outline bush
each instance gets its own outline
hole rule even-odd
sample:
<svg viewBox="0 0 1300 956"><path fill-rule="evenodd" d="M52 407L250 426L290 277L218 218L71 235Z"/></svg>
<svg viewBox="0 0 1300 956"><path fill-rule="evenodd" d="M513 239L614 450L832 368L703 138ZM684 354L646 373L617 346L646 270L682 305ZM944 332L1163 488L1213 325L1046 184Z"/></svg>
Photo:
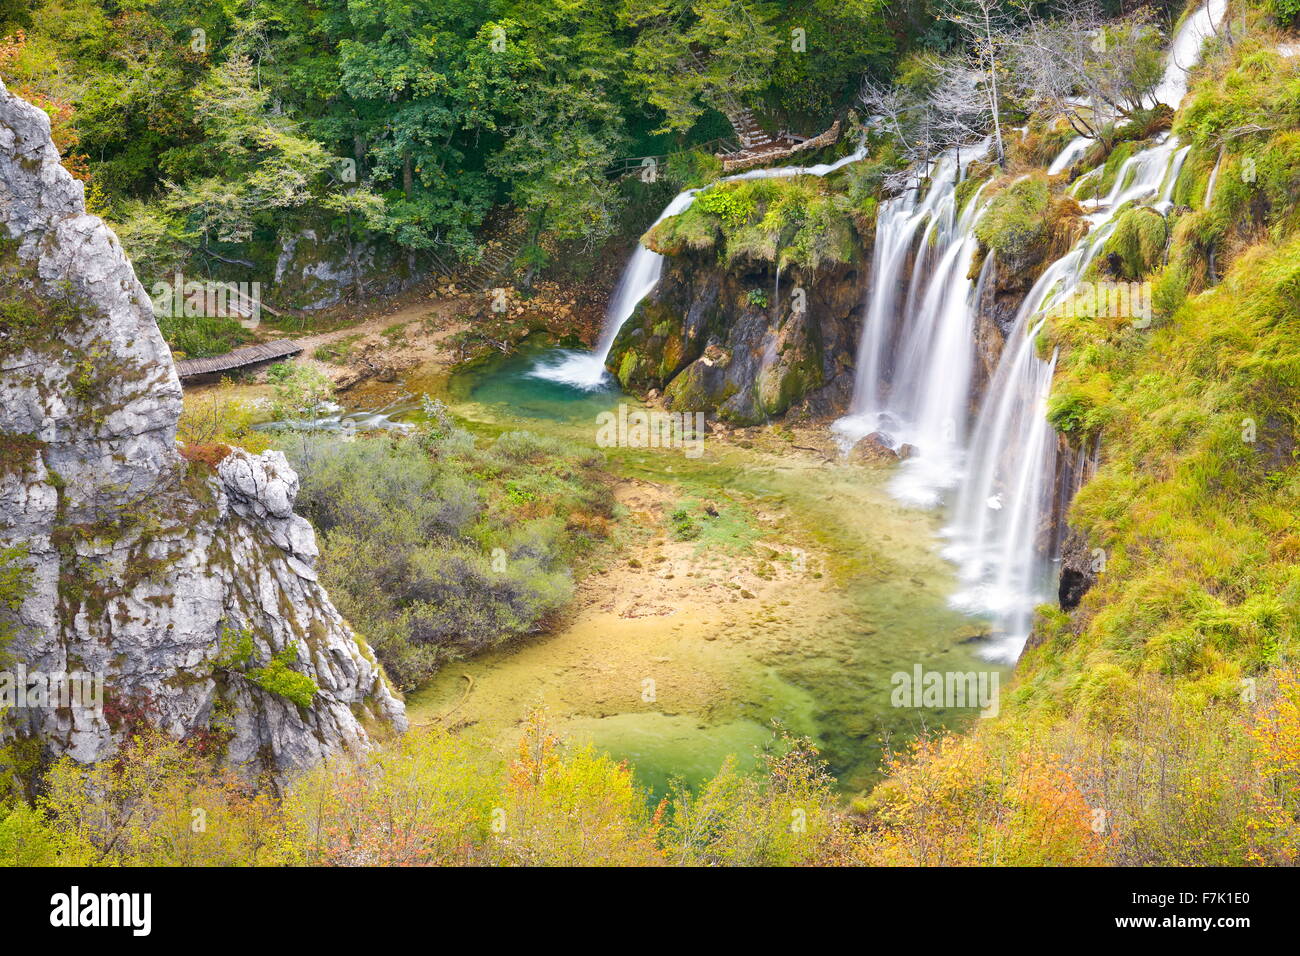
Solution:
<svg viewBox="0 0 1300 956"><path fill-rule="evenodd" d="M693 149L669 154L667 161L666 177L681 189L701 187L721 177L723 171L721 158L713 153L697 149Z"/></svg>
<svg viewBox="0 0 1300 956"><path fill-rule="evenodd" d="M157 319L158 326L172 352L178 357L193 358L204 358L223 354L252 341L254 335L236 320L228 317L184 317L162 316Z"/></svg>
<svg viewBox="0 0 1300 956"><path fill-rule="evenodd" d="M1048 208L1050 197L1047 181L1037 175L1015 181L993 197L987 211L976 226L976 235L984 247L992 251L1013 272L1018 272L1034 258L1047 237Z"/></svg>
<svg viewBox="0 0 1300 956"><path fill-rule="evenodd" d="M687 506L680 506L672 512L670 517L673 535L679 540L692 540L700 536L700 528L691 511Z"/></svg>
<svg viewBox="0 0 1300 956"><path fill-rule="evenodd" d="M1103 254L1111 264L1113 272L1121 279L1135 280L1143 278L1161 264L1169 233L1168 225L1164 217L1157 212L1148 208L1131 208L1120 213L1112 233L1103 247Z"/></svg>
<svg viewBox="0 0 1300 956"><path fill-rule="evenodd" d="M444 660L476 653L510 638L536 631L547 617L571 600L574 566L602 539L612 507L596 459L569 455L561 442L524 432L505 433L483 449L437 415L410 436L380 435L350 441L310 433L289 446L302 481L297 505L321 533L321 576L340 610L369 643L395 683L407 691L427 681Z"/></svg>
<svg viewBox="0 0 1300 956"><path fill-rule="evenodd" d="M649 247L664 254L677 255L689 250L708 250L722 242L721 259L729 265L744 260L815 269L828 262L848 263L855 256L854 223L861 221L861 211L848 196L834 192L828 183L815 177L794 177L782 179L757 179L719 183L699 193L689 209L658 224L644 239Z"/></svg>
<svg viewBox="0 0 1300 956"><path fill-rule="evenodd" d="M196 394L187 394L177 428L177 438L186 444L206 448L224 445L241 447L256 455L270 447L271 439L269 434L254 428L257 420L266 416L249 402L229 397L218 390Z"/></svg>
<svg viewBox="0 0 1300 956"><path fill-rule="evenodd" d="M274 398L271 405L272 417L278 420L300 420L309 419L317 415L333 396L333 386L328 377L314 366L292 362L281 362L273 366L266 375L274 390Z"/></svg>

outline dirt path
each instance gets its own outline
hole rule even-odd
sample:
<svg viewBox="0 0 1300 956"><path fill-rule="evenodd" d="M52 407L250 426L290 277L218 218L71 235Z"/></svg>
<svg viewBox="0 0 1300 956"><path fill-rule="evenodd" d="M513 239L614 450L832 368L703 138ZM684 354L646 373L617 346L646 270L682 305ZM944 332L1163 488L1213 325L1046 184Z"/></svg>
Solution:
<svg viewBox="0 0 1300 956"><path fill-rule="evenodd" d="M447 346L447 340L465 328L465 323L455 318L464 308L464 299L444 298L409 302L388 313L370 318L356 325L307 336L296 340L305 348L301 361L315 366L325 373L338 388L346 389L368 378L392 381L401 371L418 366L450 367L454 360L453 350Z"/></svg>

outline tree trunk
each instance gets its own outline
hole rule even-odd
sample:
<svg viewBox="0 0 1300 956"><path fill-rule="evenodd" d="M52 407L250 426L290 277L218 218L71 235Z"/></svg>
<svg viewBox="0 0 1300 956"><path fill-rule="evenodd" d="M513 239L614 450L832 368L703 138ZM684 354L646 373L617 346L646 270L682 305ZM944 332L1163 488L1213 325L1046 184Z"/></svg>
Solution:
<svg viewBox="0 0 1300 956"><path fill-rule="evenodd" d="M987 7L984 11L984 20L986 31L986 37L991 96L992 100L992 110L997 150L998 162L1001 167L1005 161L1005 152L1003 138L1000 123L1000 106L997 79L997 63L991 25L991 19Z"/></svg>

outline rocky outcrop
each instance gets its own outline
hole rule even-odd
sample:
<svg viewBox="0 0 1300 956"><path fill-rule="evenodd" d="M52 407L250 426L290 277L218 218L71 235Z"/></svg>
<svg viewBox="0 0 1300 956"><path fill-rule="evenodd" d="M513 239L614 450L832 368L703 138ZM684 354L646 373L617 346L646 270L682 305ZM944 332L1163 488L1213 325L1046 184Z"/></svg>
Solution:
<svg viewBox="0 0 1300 956"><path fill-rule="evenodd" d="M22 570L23 598L16 609L0 610L13 635L4 651L31 672L99 674L104 681L104 706L30 706L10 711L4 733L39 740L45 752L91 762L111 755L132 726L147 721L178 737L200 734L219 740L232 767L283 774L336 752L367 745L371 730L405 729L404 712L372 656L350 629L315 578L315 533L292 509L298 480L281 455L229 451L216 467L182 457L174 440L182 393L170 355L154 322L149 300L111 230L85 211L81 185L60 165L45 114L0 87L0 221L5 233L0 328L0 546ZM260 676L273 661L313 681L317 690L307 701L292 699ZM251 653L235 663L229 649L241 640L251 642Z"/></svg>
<svg viewBox="0 0 1300 956"><path fill-rule="evenodd" d="M728 268L719 264L711 254L685 253L668 257L661 280L622 327L606 363L627 389L662 389L670 409L704 413L735 425L759 424L802 403L814 414L829 414L845 408L853 386L853 364L861 323L868 268L860 257L847 264L830 264L808 275L797 269L781 275L779 287L770 263Z"/></svg>
<svg viewBox="0 0 1300 956"><path fill-rule="evenodd" d="M373 236L349 242L346 235L315 228L302 228L281 240L274 276L274 296L277 304L305 311L316 311L334 306L352 295L383 296L400 293L423 281L430 273L430 264L415 253L407 252L377 236Z"/></svg>
<svg viewBox="0 0 1300 956"><path fill-rule="evenodd" d="M1088 546L1084 535L1071 528L1066 534L1061 553L1061 568L1058 586L1058 603L1062 610L1071 611L1077 607L1085 594L1095 585L1099 568L1098 558Z"/></svg>

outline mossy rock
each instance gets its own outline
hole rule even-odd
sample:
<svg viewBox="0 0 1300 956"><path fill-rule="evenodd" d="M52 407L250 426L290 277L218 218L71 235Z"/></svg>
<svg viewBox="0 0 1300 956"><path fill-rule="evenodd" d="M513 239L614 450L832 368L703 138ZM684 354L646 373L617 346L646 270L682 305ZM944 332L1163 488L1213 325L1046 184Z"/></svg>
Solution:
<svg viewBox="0 0 1300 956"><path fill-rule="evenodd" d="M1036 175L1019 179L997 193L991 201L988 209L976 227L977 238L988 249L995 253L999 261L1014 273L1033 260L1042 247L1047 233L1050 192L1046 178Z"/></svg>
<svg viewBox="0 0 1300 956"><path fill-rule="evenodd" d="M1116 221L1115 228L1103 247L1103 256L1111 272L1118 278L1130 280L1140 279L1150 274L1161 264L1169 237L1169 226L1164 216L1150 208L1129 208L1120 214Z"/></svg>
<svg viewBox="0 0 1300 956"><path fill-rule="evenodd" d="M782 414L809 392L824 384L820 351L814 342L802 339L797 344L787 346L776 362L761 372L756 383L757 398L762 409L768 416Z"/></svg>
<svg viewBox="0 0 1300 956"><path fill-rule="evenodd" d="M630 389L640 363L639 358L635 350L630 349L623 354L616 375L624 389Z"/></svg>
<svg viewBox="0 0 1300 956"><path fill-rule="evenodd" d="M860 203L837 191L818 177L800 176L787 178L744 180L718 183L698 193L690 208L656 225L644 238L646 246L664 255L679 255L719 248L719 259L725 263L774 263L783 268L793 267L815 269L826 263L850 263L859 252L856 223L861 219Z"/></svg>
<svg viewBox="0 0 1300 956"><path fill-rule="evenodd" d="M607 360L607 366L625 388L631 390L661 387L690 361L684 317L664 303L647 299L639 305L617 336Z"/></svg>
<svg viewBox="0 0 1300 956"><path fill-rule="evenodd" d="M665 402L669 408L681 411L715 410L728 396L725 392L725 382L721 369L701 361L695 361L669 382L665 390Z"/></svg>

